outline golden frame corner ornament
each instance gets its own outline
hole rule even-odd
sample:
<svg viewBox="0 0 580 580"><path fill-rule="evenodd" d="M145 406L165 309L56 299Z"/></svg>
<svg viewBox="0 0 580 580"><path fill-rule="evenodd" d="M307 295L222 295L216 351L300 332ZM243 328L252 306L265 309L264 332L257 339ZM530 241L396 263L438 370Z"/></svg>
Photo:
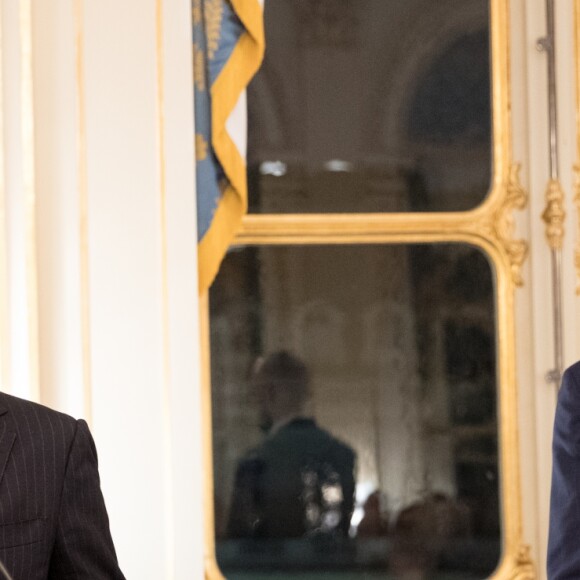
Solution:
<svg viewBox="0 0 580 580"><path fill-rule="evenodd" d="M515 237L516 224L513 211L524 209L529 198L519 179L519 165L512 162L512 148L510 107L509 0L490 0L491 19L493 131L493 178L491 190L483 203L471 211L463 212L428 214L317 214L247 215L234 244L245 245L385 244L452 242L465 243L478 247L486 253L495 270L496 282L499 407L501 493L502 497L502 558L490 580L534 580L536 575L529 548L523 541L522 524L522 500L519 459L517 388L515 364L515 325L514 306L515 288L524 284L521 271L528 252L528 243ZM209 324L208 294L201 299L203 367L204 462L206 475L205 498L205 580L225 580L216 561L215 549L213 503L213 462L212 447Z"/></svg>

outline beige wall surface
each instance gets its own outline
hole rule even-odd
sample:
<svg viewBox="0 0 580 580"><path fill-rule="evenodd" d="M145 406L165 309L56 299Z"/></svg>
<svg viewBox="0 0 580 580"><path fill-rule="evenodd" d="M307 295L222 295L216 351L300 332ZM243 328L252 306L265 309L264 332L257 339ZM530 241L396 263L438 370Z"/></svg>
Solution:
<svg viewBox="0 0 580 580"><path fill-rule="evenodd" d="M199 333L197 300L190 9L189 1L135 0L114 1L55 0L6 0L1 4L0 181L0 368L2 389L90 420L99 451L102 481L120 561L128 578L203 579L203 480L200 418ZM531 545L540 578L544 578L551 462L551 431L557 391L544 378L553 365L550 259L542 216L548 179L548 145L546 56L535 49L536 40L546 33L544 0L511 0L512 104L515 161L522 163L522 178L531 196L527 209L517 216L518 233L530 243L530 254L524 269L524 286L516 294L516 332L525 541ZM563 254L563 282L565 363L580 359L580 318L574 263L577 215L573 205L573 164L577 158L573 1L556 2L560 167L568 214Z"/></svg>
<svg viewBox="0 0 580 580"><path fill-rule="evenodd" d="M199 405L199 349L195 213L190 5L188 1L85 2L81 0L1 2L2 143L0 183L0 276L1 388L90 421L99 452L101 478L121 567L128 578L202 578L203 513Z"/></svg>

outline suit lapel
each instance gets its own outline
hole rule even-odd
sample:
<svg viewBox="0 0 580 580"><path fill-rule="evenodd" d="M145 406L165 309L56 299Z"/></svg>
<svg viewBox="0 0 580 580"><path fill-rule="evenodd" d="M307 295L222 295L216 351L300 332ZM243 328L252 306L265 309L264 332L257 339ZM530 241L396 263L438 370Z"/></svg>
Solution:
<svg viewBox="0 0 580 580"><path fill-rule="evenodd" d="M2 481L9 456L16 438L16 434L10 427L11 422L7 420L7 408L0 403L0 484Z"/></svg>

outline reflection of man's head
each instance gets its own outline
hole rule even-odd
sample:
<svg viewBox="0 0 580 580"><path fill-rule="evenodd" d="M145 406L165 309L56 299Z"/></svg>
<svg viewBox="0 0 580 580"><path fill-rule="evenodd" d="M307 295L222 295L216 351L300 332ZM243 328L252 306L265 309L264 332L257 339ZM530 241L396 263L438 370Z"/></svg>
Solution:
<svg viewBox="0 0 580 580"><path fill-rule="evenodd" d="M285 351L280 351L271 354L257 362L254 372L253 380L256 387L260 409L260 426L264 431L268 431L276 423L282 422L303 414L309 394L309 374L305 365L296 357Z"/></svg>

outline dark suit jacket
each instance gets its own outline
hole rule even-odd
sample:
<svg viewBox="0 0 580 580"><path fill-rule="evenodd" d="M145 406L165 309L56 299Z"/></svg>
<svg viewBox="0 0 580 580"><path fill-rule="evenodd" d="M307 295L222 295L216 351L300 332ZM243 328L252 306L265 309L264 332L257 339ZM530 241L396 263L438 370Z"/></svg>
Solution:
<svg viewBox="0 0 580 580"><path fill-rule="evenodd" d="M15 580L68 579L115 580L124 578L118 566L109 528L108 518L100 488L95 446L86 423L36 404L0 393L0 558Z"/></svg>
<svg viewBox="0 0 580 580"><path fill-rule="evenodd" d="M248 453L238 465L227 534L233 538L297 538L314 533L348 534L354 503L355 481L354 477L355 455L352 449L321 428L312 419L298 418L268 437L261 445Z"/></svg>
<svg viewBox="0 0 580 580"><path fill-rule="evenodd" d="M576 363L564 372L558 399L553 438L553 463L548 554L548 580L578 580L580 576L580 363Z"/></svg>

